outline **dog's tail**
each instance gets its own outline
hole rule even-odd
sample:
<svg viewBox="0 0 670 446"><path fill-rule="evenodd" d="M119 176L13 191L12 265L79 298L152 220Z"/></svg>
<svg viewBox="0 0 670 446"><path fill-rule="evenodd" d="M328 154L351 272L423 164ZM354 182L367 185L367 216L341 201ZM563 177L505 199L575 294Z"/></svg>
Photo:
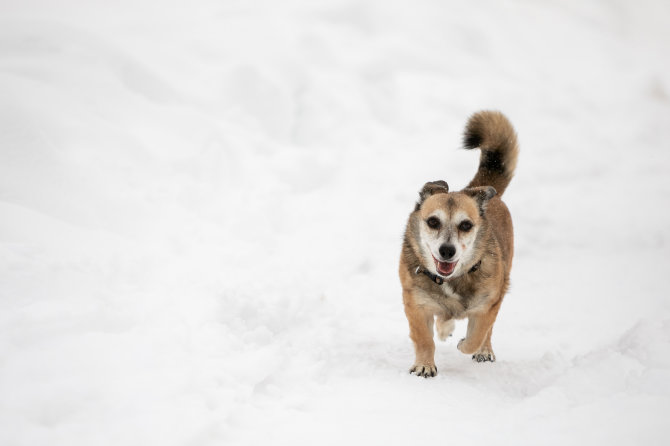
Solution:
<svg viewBox="0 0 670 446"><path fill-rule="evenodd" d="M463 142L466 149L480 148L481 152L479 167L474 177L467 187L492 186L496 189L498 197L502 195L512 178L517 164L518 150L517 137L514 129L510 122L502 113L495 111L481 111L474 114L469 120L465 128Z"/></svg>

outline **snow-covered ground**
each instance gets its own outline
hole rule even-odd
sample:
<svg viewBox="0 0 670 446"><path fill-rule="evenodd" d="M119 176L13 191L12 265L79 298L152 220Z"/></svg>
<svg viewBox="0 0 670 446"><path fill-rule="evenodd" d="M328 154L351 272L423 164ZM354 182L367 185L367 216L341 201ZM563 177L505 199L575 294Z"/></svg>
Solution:
<svg viewBox="0 0 670 446"><path fill-rule="evenodd" d="M670 4L666 1L519 1L515 2L365 1L6 1L0 2L0 445L13 445L506 444L665 444L670 404L670 179ZM459 150L461 129L470 114L482 108L503 110L518 129L521 151L517 174L505 196L515 221L516 253L511 290L502 307L492 341L499 361L480 365L455 350L465 325L437 349L438 377L424 380L407 374L413 358L396 270L404 222L424 181L446 179L454 190L465 185L476 169L478 154Z"/></svg>

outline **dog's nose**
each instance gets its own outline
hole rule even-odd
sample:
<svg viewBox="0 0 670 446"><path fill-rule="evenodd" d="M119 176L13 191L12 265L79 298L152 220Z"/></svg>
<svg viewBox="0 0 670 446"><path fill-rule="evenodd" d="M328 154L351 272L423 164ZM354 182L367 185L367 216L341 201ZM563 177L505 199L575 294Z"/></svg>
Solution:
<svg viewBox="0 0 670 446"><path fill-rule="evenodd" d="M445 243L446 244L441 245L439 249L439 253L442 258L446 260L450 259L451 258L455 255L456 251L456 249L454 245Z"/></svg>

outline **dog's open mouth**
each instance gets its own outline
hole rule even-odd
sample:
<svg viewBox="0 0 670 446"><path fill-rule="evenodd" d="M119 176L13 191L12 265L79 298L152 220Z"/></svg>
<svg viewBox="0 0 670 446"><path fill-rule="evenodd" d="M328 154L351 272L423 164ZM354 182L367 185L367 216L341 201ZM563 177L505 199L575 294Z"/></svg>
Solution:
<svg viewBox="0 0 670 446"><path fill-rule="evenodd" d="M441 262L434 258L435 263L437 271L439 274L446 277L453 273L454 270L458 262L458 261L452 263L448 262Z"/></svg>

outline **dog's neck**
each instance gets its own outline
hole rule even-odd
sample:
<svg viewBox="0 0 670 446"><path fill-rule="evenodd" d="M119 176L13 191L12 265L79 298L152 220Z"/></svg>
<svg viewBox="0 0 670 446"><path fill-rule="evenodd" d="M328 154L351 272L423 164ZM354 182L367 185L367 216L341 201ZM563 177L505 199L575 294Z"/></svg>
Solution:
<svg viewBox="0 0 670 446"><path fill-rule="evenodd" d="M420 265L415 269L415 274L424 274L434 282L439 285L441 285L444 283L445 279L438 275L434 274L426 269ZM482 261L481 259L473 265L469 270L467 274L475 273L481 266Z"/></svg>

